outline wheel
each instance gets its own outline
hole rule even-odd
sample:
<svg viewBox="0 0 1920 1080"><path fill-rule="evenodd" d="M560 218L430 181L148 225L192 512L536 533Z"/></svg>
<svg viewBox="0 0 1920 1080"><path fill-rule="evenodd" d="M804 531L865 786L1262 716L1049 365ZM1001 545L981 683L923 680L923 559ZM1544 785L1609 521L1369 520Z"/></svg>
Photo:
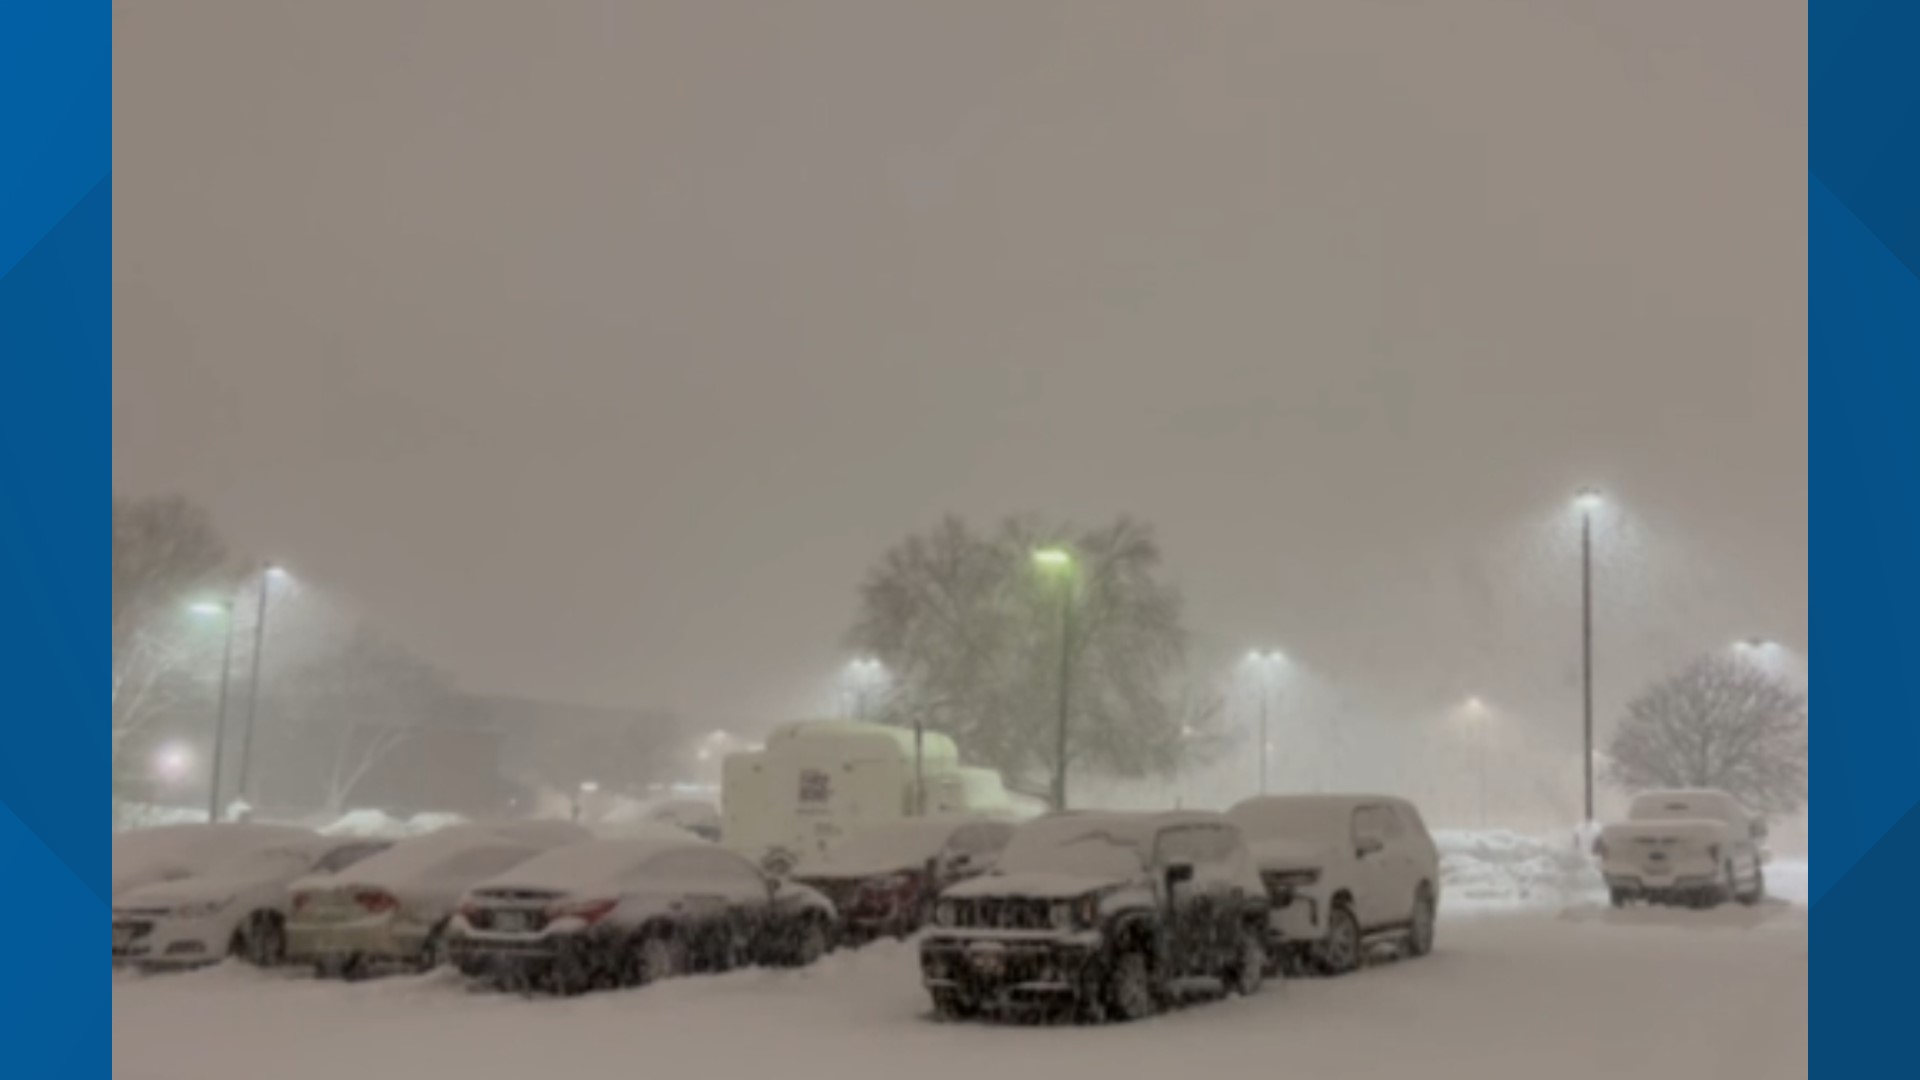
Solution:
<svg viewBox="0 0 1920 1080"><path fill-rule="evenodd" d="M1435 933L1436 907L1431 890L1423 884L1416 892L1410 926L1406 942L1406 952L1413 957L1426 956L1432 951Z"/></svg>
<svg viewBox="0 0 1920 1080"><path fill-rule="evenodd" d="M1612 907L1618 909L1625 908L1629 903L1631 898L1626 890L1618 888L1609 889L1609 900Z"/></svg>
<svg viewBox="0 0 1920 1080"><path fill-rule="evenodd" d="M1324 974L1344 974L1357 969L1362 964L1363 948L1360 926L1348 900L1335 901L1330 913L1327 933L1316 952L1317 965Z"/></svg>
<svg viewBox="0 0 1920 1080"><path fill-rule="evenodd" d="M1105 991L1109 1015L1124 1021L1138 1020L1151 1015L1158 1009L1160 1001L1151 966L1145 953L1137 949L1129 949L1119 955L1107 977Z"/></svg>
<svg viewBox="0 0 1920 1080"><path fill-rule="evenodd" d="M937 1019L944 1021L957 1021L970 1019L978 1015L980 1010L979 1003L971 997L956 989L941 988L931 991L934 1014Z"/></svg>
<svg viewBox="0 0 1920 1080"><path fill-rule="evenodd" d="M682 973L685 967L684 951L677 939L668 933L656 932L645 936L634 951L629 974L625 980L628 984L641 986Z"/></svg>
<svg viewBox="0 0 1920 1080"><path fill-rule="evenodd" d="M263 968L276 966L284 960L286 951L286 937L279 918L271 913L259 913L250 918L244 927L237 932L230 951L250 964Z"/></svg>
<svg viewBox="0 0 1920 1080"><path fill-rule="evenodd" d="M1752 906L1759 904L1765 898L1765 883L1763 867L1756 861L1753 870L1753 881L1751 889L1740 894L1738 898L1743 905Z"/></svg>
<svg viewBox="0 0 1920 1080"><path fill-rule="evenodd" d="M1227 974L1226 982L1230 990L1243 996L1252 996L1260 991L1269 967L1269 961L1263 933L1258 929L1242 929L1238 956Z"/></svg>
<svg viewBox="0 0 1920 1080"><path fill-rule="evenodd" d="M790 963L796 966L804 967L816 962L830 950L831 945L824 920L810 917L801 922L789 958Z"/></svg>
<svg viewBox="0 0 1920 1080"><path fill-rule="evenodd" d="M415 959L415 968L422 973L430 972L449 960L446 936L447 923L443 921L430 931Z"/></svg>

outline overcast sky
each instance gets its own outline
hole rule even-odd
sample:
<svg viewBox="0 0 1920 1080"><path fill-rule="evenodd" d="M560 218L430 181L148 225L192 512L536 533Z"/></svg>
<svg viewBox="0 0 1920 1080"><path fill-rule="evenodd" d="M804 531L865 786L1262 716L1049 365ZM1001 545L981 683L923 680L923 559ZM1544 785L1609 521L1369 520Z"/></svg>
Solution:
<svg viewBox="0 0 1920 1080"><path fill-rule="evenodd" d="M1601 698L1609 713L1649 674L1748 633L1804 647L1807 621L1804 9L1790 0L1251 0L1247 2L623 2L169 1L121 4L117 25L115 487L124 492L180 491L205 501L240 547L284 558L305 581L351 601L471 688L678 710L725 725L762 725L813 710L838 663L860 573L885 545L952 510L983 521L1022 510L1095 521L1126 511L1156 523L1208 664L1249 643L1283 646L1325 678L1405 702L1476 692L1576 714L1578 599L1568 495L1595 482L1614 498L1602 529Z"/></svg>

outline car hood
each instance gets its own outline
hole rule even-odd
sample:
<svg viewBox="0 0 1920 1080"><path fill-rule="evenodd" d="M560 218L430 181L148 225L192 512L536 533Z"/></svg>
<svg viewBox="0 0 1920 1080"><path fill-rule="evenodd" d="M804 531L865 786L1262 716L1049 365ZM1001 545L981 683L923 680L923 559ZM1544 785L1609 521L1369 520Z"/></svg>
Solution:
<svg viewBox="0 0 1920 1080"><path fill-rule="evenodd" d="M246 886L242 883L205 878L190 878L183 880L155 883L128 890L114 898L114 906L127 908L146 907L171 907L187 904L226 900Z"/></svg>
<svg viewBox="0 0 1920 1080"><path fill-rule="evenodd" d="M1262 870L1299 870L1324 868L1331 860L1328 845L1305 840L1276 838L1251 843L1249 849L1255 863Z"/></svg>
<svg viewBox="0 0 1920 1080"><path fill-rule="evenodd" d="M1028 872L1024 873L991 874L973 878L950 887L942 893L942 898L968 898L981 897L1049 899L1067 899L1107 890L1126 884L1125 878L1104 878L1061 874Z"/></svg>

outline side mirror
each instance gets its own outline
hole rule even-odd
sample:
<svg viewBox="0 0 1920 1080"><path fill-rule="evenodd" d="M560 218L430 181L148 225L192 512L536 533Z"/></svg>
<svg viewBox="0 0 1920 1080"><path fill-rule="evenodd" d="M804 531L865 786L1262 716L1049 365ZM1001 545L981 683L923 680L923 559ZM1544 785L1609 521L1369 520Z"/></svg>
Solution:
<svg viewBox="0 0 1920 1080"><path fill-rule="evenodd" d="M1170 894L1176 886L1190 882L1194 876L1194 867L1188 863L1176 863L1165 867L1165 880L1167 889Z"/></svg>
<svg viewBox="0 0 1920 1080"><path fill-rule="evenodd" d="M1356 843L1356 857L1362 857L1376 853L1384 849L1384 843L1379 837L1360 837Z"/></svg>

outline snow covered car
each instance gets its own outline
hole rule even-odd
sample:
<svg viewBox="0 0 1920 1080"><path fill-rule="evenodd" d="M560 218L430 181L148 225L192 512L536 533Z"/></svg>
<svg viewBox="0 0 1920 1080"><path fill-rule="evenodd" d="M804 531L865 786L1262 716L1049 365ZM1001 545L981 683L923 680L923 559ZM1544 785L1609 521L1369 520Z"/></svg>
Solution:
<svg viewBox="0 0 1920 1080"><path fill-rule="evenodd" d="M1734 898L1745 904L1758 903L1765 895L1764 875L1766 823L1729 794L1711 790L1646 791L1631 801L1627 821L1605 825L1593 846L1614 907L1638 900L1654 903L1712 906Z"/></svg>
<svg viewBox="0 0 1920 1080"><path fill-rule="evenodd" d="M1019 827L990 873L945 889L935 907L934 924L921 938L921 973L939 1017L966 1018L983 1010L1064 1009L1083 1019L1138 1020L1199 984L1251 994L1259 989L1264 974L1267 898L1239 832L1225 817L1208 812L1147 814L1089 813L1048 817Z"/></svg>
<svg viewBox="0 0 1920 1080"><path fill-rule="evenodd" d="M454 961L463 973L500 984L566 993L643 984L688 972L721 970L757 963L806 965L830 950L835 916L831 902L811 888L770 879L744 857L680 830L665 829L645 837L594 840L550 851L470 889L452 920L449 944Z"/></svg>
<svg viewBox="0 0 1920 1080"><path fill-rule="evenodd" d="M248 847L190 877L136 887L115 897L113 912L113 961L149 968L188 967L214 963L232 954L264 967L278 964L284 958L290 884L305 876L338 871L389 846L388 842L361 838L328 838L305 832L284 842Z"/></svg>
<svg viewBox="0 0 1920 1080"><path fill-rule="evenodd" d="M854 835L823 855L805 857L791 878L826 894L840 914L840 941L861 941L883 936L904 936L918 930L926 920L936 896L948 886L986 871L1013 833L1012 824L965 817L936 817L909 819L875 826Z"/></svg>
<svg viewBox="0 0 1920 1080"><path fill-rule="evenodd" d="M1432 949L1441 878L1437 850L1417 810L1406 800L1388 796L1319 794L1252 797L1227 812L1246 838L1272 905L1268 944L1275 957L1297 970L1314 969L1327 974L1347 973L1362 964L1371 945L1393 939L1407 955L1422 956Z"/></svg>
<svg viewBox="0 0 1920 1080"><path fill-rule="evenodd" d="M115 897L146 885L189 878L254 848L312 840L316 834L308 829L288 825L219 823L167 825L131 831L115 836L112 847L112 892Z"/></svg>
<svg viewBox="0 0 1920 1080"><path fill-rule="evenodd" d="M446 926L461 896L474 884L507 871L548 850L590 839L592 834L578 826L556 820L456 825L400 842L334 875L295 883L286 928L288 961L313 965L318 974L356 976L395 966L427 971L443 958Z"/></svg>

